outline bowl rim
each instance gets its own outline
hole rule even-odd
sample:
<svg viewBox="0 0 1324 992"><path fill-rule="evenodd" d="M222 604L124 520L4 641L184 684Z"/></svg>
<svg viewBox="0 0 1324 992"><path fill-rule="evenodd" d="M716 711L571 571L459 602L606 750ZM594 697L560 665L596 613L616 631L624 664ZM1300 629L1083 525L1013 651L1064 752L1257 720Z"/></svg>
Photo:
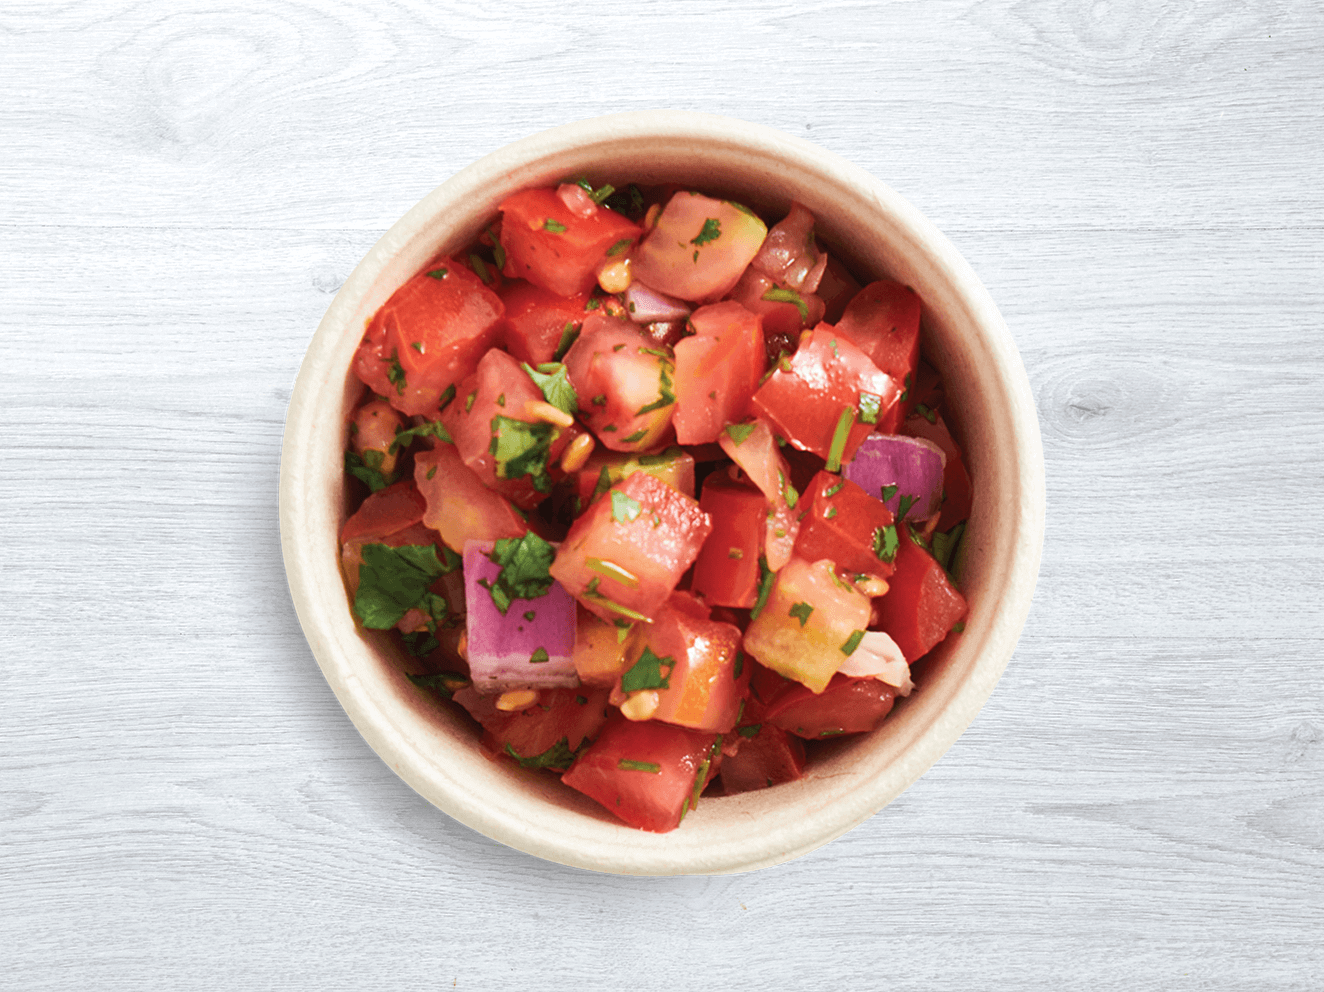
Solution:
<svg viewBox="0 0 1324 992"><path fill-rule="evenodd" d="M912 205L867 172L811 142L762 125L693 111L629 111L563 125L514 141L460 170L408 210L360 261L332 300L309 345L292 391L281 452L279 515L282 549L291 596L315 660L355 726L380 757L415 790L450 816L493 839L540 858L587 869L624 874L715 874L751 870L791 860L826 843L867 819L911 785L956 741L985 703L1009 661L1028 614L1038 572L1044 531L1045 493L1042 448L1030 385L1010 332L981 281L943 234ZM369 313L423 262L409 263L429 243L438 248L438 219L498 187L518 188L550 163L648 142L669 142L693 152L749 157L762 168L815 177L835 195L850 195L860 209L878 210L907 250L899 255L922 267L912 285L930 281L942 298L944 321L960 319L978 331L950 361L997 385L986 397L988 429L1014 441L987 470L1001 481L995 510L1000 526L989 537L1004 553L988 563L989 614L948 653L967 662L961 681L945 687L944 703L929 705L890 740L836 762L811 788L792 782L774 804L767 799L776 789L750 794L719 819L704 816L705 803L680 830L656 836L551 803L533 779L488 761L484 770L455 749L453 726L441 709L425 713L370 663L381 647L352 624L335 546L324 541L331 512L324 497L340 485L339 466L319 462L327 427L319 401L345 392L347 334L364 312ZM455 248L478 233L476 225L443 226ZM811 808L795 815L797 801Z"/></svg>

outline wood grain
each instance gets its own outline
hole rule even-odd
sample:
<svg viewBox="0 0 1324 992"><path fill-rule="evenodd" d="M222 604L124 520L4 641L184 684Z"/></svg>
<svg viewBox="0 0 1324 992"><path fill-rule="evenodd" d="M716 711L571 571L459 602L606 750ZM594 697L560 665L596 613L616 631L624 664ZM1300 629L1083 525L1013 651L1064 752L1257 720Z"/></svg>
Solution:
<svg viewBox="0 0 1324 992"><path fill-rule="evenodd" d="M0 8L0 358L9 449L0 478L0 693L0 970L12 988L659 988L1318 989L1324 986L1324 452L1324 63L1324 9L1300 0L1005 0L788 5L680 2L555 8L530 3L17 1ZM895 804L836 842L787 866L727 878L621 879L561 868L504 849L448 819L411 792L360 740L318 673L289 604L277 540L276 482L285 407L303 349L335 290L387 225L450 173L511 139L568 120L650 105L709 110L772 125L815 140L877 174L940 224L986 282L1018 340L1038 405L1048 470L1048 528L1039 592L1017 655L989 705L951 752Z"/></svg>

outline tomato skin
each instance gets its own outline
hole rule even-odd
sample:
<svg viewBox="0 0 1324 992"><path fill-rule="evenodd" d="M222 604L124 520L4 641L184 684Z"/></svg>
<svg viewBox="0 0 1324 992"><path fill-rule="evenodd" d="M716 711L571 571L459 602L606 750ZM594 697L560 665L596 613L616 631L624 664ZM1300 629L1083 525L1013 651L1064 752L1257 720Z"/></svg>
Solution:
<svg viewBox="0 0 1324 992"><path fill-rule="evenodd" d="M736 302L729 301L698 308L690 317L696 333L675 344L676 367L675 388L677 404L673 419L678 443L683 444L712 443L725 425L742 418L756 389L764 367L762 319Z"/></svg>
<svg viewBox="0 0 1324 992"><path fill-rule="evenodd" d="M627 321L593 313L586 319L580 336L564 357L568 376L577 391L581 419L587 424L605 447L615 451L644 451L663 442L668 433L675 408L674 380L675 368L670 358Z"/></svg>
<svg viewBox="0 0 1324 992"><path fill-rule="evenodd" d="M763 610L748 624L743 641L746 651L763 665L806 686L814 693L821 692L847 657L842 650L854 632L866 630L870 614L870 599L836 576L832 561L822 560L811 563L794 556L779 572Z"/></svg>
<svg viewBox="0 0 1324 992"><path fill-rule="evenodd" d="M804 746L801 740L769 722L761 725L749 725L741 728L741 743L735 754L723 756L720 774L724 793L730 795L754 791L802 778L806 757ZM752 736L745 736L752 730Z"/></svg>
<svg viewBox="0 0 1324 992"><path fill-rule="evenodd" d="M873 678L851 678L838 674L833 677L821 694L815 694L803 686L790 684L778 694L764 709L762 716L764 722L806 739L825 739L847 733L862 733L875 729L892 709L896 695L896 688Z"/></svg>
<svg viewBox="0 0 1324 992"><path fill-rule="evenodd" d="M710 772L717 735L690 730L658 721L631 722L616 714L605 723L596 741L583 751L561 781L593 799L630 826L652 832L668 832L678 827L701 770ZM657 764L658 772L621 766L621 761Z"/></svg>
<svg viewBox="0 0 1324 992"><path fill-rule="evenodd" d="M940 564L910 536L908 527L903 527L895 564L896 568L887 593L875 602L876 626L891 636L903 653L907 663L913 663L946 637L951 628L966 615L967 605L963 595L952 586Z"/></svg>
<svg viewBox="0 0 1324 992"><path fill-rule="evenodd" d="M689 301L716 301L732 289L750 262L757 254L767 233L766 225L757 217L732 203L689 192L678 192L670 199L632 256L633 276L643 284L668 295Z"/></svg>
<svg viewBox="0 0 1324 992"><path fill-rule="evenodd" d="M733 481L727 473L718 471L705 480L700 499L700 508L710 515L713 527L696 560L691 585L692 591L710 605L749 609L755 604L760 574L758 562L767 515L767 499L757 488Z"/></svg>
<svg viewBox="0 0 1324 992"><path fill-rule="evenodd" d="M719 437L719 446L765 495L768 510L762 547L769 569L778 572L790 558L798 535L800 512L797 493L791 494L791 469L781 453L771 426L761 417L751 423L725 429Z"/></svg>
<svg viewBox="0 0 1324 992"><path fill-rule="evenodd" d="M711 529L711 521L696 502L648 473L636 472L619 483L574 522L551 567L550 574L591 611L609 622L621 617L636 619L636 614L651 619L669 596L694 560Z"/></svg>
<svg viewBox="0 0 1324 992"><path fill-rule="evenodd" d="M586 307L590 298L589 293L580 293L568 297L558 295L524 280L506 282L500 293L505 309L503 341L509 353L518 360L534 366L553 361L569 326L572 332L581 326L587 314Z"/></svg>
<svg viewBox="0 0 1324 992"><path fill-rule="evenodd" d="M486 487L466 465L453 445L439 443L435 448L415 454L415 483L428 504L422 521L439 532L448 547L462 555L466 540L486 541L520 537L529 531L529 526L508 500Z"/></svg>
<svg viewBox="0 0 1324 992"><path fill-rule="evenodd" d="M868 284L849 302L835 330L848 338L860 348L879 369L904 385L914 384L919 359L921 302L914 290L893 280L885 279ZM894 433L903 418L903 407L899 404L880 417L877 429L884 433Z"/></svg>
<svg viewBox="0 0 1324 992"><path fill-rule="evenodd" d="M522 711L505 712L496 708L497 695L480 695L470 686L453 693L453 700L464 708L485 730L482 745L494 757L501 755L514 759L507 746L522 758L533 758L546 752L565 737L568 750L574 753L585 741L594 738L606 719L606 689L547 689L540 691L535 704Z"/></svg>
<svg viewBox="0 0 1324 992"><path fill-rule="evenodd" d="M398 410L408 415L428 414L436 408L445 389L471 373L499 333L504 313L503 303L470 270L444 257L402 285L373 316L354 359L355 375ZM428 272L446 272L443 278L428 276Z"/></svg>
<svg viewBox="0 0 1324 992"><path fill-rule="evenodd" d="M475 372L460 383L455 397L441 413L441 419L465 463L484 484L523 509L531 509L547 497L548 493L538 491L528 475L509 479L498 477L497 463L491 449L495 431L492 425L497 416L537 424L537 418L526 412L526 403L544 401L544 395L516 359L494 347L481 359ZM556 430L547 459L552 466L570 439L565 432Z"/></svg>
<svg viewBox="0 0 1324 992"><path fill-rule="evenodd" d="M808 561L828 558L847 573L872 575L885 579L893 573L894 563L880 559L875 548L878 533L894 523L893 515L882 501L871 496L856 483L835 474L822 471L814 477L802 498L809 502L808 513L802 521L795 548L796 555Z"/></svg>
<svg viewBox="0 0 1324 992"><path fill-rule="evenodd" d="M896 403L901 391L896 381L876 367L869 358L846 338L838 335L829 326L820 323L785 366L779 366L754 395L750 407L756 414L769 420L777 431L795 446L825 458L829 457L835 431L844 409L858 412L862 391L877 397L880 417ZM874 425L861 421L856 413L841 455L842 463L851 460L857 447L874 429Z"/></svg>
<svg viewBox="0 0 1324 992"><path fill-rule="evenodd" d="M652 690L659 698L659 705L650 718L698 730L726 733L734 727L751 673L752 662L746 663L740 651L741 631L733 625L709 619L709 611L687 593L675 592L657 613L651 625L641 625L632 641L628 664L632 667L647 648L660 659L672 659L672 666L665 674L669 686ZM628 698L618 681L609 701L618 706Z"/></svg>
<svg viewBox="0 0 1324 992"><path fill-rule="evenodd" d="M367 497L356 512L345 522L339 538L342 544L357 540L366 543L375 541L422 521L427 504L412 478L397 482Z"/></svg>
<svg viewBox="0 0 1324 992"><path fill-rule="evenodd" d="M934 414L935 420L931 423L924 415L916 413L907 418L901 425L898 433L931 441L940 447L947 458L944 467L942 508L937 523L937 529L945 531L968 517L973 503L972 484L964 463L962 452L954 440L941 415Z"/></svg>
<svg viewBox="0 0 1324 992"><path fill-rule="evenodd" d="M505 275L512 278L523 278L563 298L588 293L597 282L596 270L608 251L623 240L633 243L642 232L641 228L610 209L600 208L588 217L577 216L551 188L538 188L517 193L501 203L499 208L503 215L500 242L506 253ZM629 249L628 245L618 252L622 258Z"/></svg>

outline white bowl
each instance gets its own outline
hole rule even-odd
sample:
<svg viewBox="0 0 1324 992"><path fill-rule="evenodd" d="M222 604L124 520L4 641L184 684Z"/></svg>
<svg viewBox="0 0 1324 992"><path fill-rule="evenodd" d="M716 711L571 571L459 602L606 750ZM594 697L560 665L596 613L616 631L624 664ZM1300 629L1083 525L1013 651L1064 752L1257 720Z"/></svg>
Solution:
<svg viewBox="0 0 1324 992"><path fill-rule="evenodd" d="M598 871L657 875L738 872L776 864L813 850L868 818L905 790L957 739L983 705L1012 655L1030 605L1044 533L1043 456L1032 397L1015 345L985 288L946 238L911 205L864 171L806 141L758 125L694 112L651 111L613 115L563 126L515 142L470 165L430 193L391 228L360 263L335 297L307 350L291 400L282 450L280 508L282 544L291 594L313 653L349 717L375 751L413 788L446 813L493 839L542 858ZM398 286L439 252L460 249L497 215L497 204L514 191L584 175L596 182L677 182L744 202L777 217L796 199L815 214L819 236L861 277L891 276L913 287L924 301L922 350L943 376L954 428L963 439L974 490L974 508L966 530L963 592L970 606L964 633L950 636L915 669L916 690L872 733L827 744L797 782L732 797L705 798L676 831L659 835L626 827L591 800L544 774L487 759L471 721L405 680L397 651L384 636L356 628L338 563L337 535L347 514L342 455L347 417L359 389L349 367L367 320Z"/></svg>

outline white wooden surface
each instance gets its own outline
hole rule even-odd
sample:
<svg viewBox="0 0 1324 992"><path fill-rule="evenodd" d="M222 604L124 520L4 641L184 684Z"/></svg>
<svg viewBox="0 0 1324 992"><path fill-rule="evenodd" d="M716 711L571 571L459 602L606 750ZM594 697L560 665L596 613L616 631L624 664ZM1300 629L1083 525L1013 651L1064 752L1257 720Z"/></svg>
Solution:
<svg viewBox="0 0 1324 992"><path fill-rule="evenodd" d="M1312 0L945 0L870 4L346 2L330 0L0 2L0 401L9 443L0 478L0 986L25 989L353 988L1290 989L1324 989L1324 194L1324 11ZM1049 475L1049 523L1039 592L1019 651L985 711L947 756L900 800L844 838L791 864L741 877L634 880L559 868L502 848L447 819L404 786L354 732L313 664L287 596L275 524L278 451L288 393L305 345L338 284L391 221L460 166L514 138L575 118L652 105L713 110L802 134L871 169L950 234L992 291L1019 342L1038 400Z"/></svg>

